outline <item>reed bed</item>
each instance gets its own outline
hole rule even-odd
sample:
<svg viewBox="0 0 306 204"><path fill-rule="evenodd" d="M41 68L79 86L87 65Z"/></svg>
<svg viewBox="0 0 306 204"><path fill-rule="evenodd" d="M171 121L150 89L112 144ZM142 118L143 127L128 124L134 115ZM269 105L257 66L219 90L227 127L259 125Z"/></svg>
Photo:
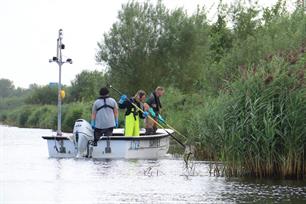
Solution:
<svg viewBox="0 0 306 204"><path fill-rule="evenodd" d="M306 91L304 83L304 70L296 66L291 66L280 58L276 58L267 64L263 63L258 67L256 72L250 71L245 75L233 83L229 84L226 94L222 94L222 97L208 101L204 108L196 113L190 124L190 134L196 135L195 141L202 154L211 159L224 161L224 166L225 174L229 176L244 176L267 177L304 178L306 174L305 156L306 142Z"/></svg>

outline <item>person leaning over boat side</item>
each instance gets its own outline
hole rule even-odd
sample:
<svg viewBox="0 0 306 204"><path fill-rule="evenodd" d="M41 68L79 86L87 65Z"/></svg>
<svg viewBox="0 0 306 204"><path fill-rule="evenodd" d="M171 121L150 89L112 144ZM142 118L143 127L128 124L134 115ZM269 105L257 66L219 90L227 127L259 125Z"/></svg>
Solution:
<svg viewBox="0 0 306 204"><path fill-rule="evenodd" d="M148 111L151 117L154 118L155 121L149 118L146 118L145 122L146 126L146 135L151 135L156 133L157 127L157 122L161 122L162 123L166 121L161 117L161 115L160 114L162 106L160 101L160 97L164 96L165 90L163 87L159 86L155 89L155 91L151 93L151 94L146 101L146 102L149 106L150 107Z"/></svg>
<svg viewBox="0 0 306 204"><path fill-rule="evenodd" d="M112 136L114 127L118 127L118 106L116 100L110 97L109 94L109 90L105 87L104 87L100 89L100 96L94 103L92 109L92 116L91 125L94 130L94 147L97 143L97 142L102 135L111 136Z"/></svg>
<svg viewBox="0 0 306 204"><path fill-rule="evenodd" d="M126 109L125 118L125 131L124 129L125 136L139 136L140 134L140 123L139 125L140 118L143 119L148 116L148 111L147 113L144 109L143 103L145 102L146 98L146 94L143 90L139 90L134 97L133 97L128 100L126 95L122 95L120 98L119 103L119 108L122 109ZM138 108L140 108L138 109L132 104L135 104ZM142 113L139 109L144 111L143 113Z"/></svg>

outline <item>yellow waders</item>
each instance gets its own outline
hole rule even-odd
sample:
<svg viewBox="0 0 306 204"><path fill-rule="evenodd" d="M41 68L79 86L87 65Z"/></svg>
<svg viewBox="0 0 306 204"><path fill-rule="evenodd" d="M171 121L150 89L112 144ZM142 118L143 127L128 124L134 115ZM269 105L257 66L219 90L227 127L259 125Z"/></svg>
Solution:
<svg viewBox="0 0 306 204"><path fill-rule="evenodd" d="M131 113L125 117L125 136L139 136L140 134L139 119L139 115L136 116L136 120L133 113Z"/></svg>

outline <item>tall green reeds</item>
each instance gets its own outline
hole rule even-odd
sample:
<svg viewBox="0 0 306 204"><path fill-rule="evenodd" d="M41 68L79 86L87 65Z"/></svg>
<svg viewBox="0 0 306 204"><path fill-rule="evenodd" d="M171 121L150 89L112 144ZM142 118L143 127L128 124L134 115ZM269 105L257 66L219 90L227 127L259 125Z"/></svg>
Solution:
<svg viewBox="0 0 306 204"><path fill-rule="evenodd" d="M290 66L281 59L277 58L270 63L262 65L255 70L250 71L235 82L229 85L226 100L224 100L224 95L212 101L196 116L192 121L191 125L193 130L192 134L198 136L199 144L201 148L213 153L213 157L224 161L226 174L230 176L243 175L247 175L259 177L271 176L294 177L300 178L305 176L306 172L305 162L306 158L304 153L306 149L306 87L305 89L303 70L297 67Z"/></svg>

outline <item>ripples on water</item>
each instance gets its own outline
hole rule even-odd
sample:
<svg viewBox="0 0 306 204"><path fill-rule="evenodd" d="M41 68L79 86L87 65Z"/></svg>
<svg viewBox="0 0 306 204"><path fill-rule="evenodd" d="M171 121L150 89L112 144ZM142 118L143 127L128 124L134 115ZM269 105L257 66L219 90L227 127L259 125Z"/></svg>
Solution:
<svg viewBox="0 0 306 204"><path fill-rule="evenodd" d="M210 176L208 172L210 166L205 162L194 162L195 168L193 175L188 175L184 168L184 161L169 158L155 161L149 160L114 160L106 161L87 159L48 159L47 144L40 136L51 134L51 130L33 129L24 129L0 126L0 203L57 203L158 203L264 203L268 202L279 203L306 203L306 182L265 180L261 181L237 179L228 179Z"/></svg>

